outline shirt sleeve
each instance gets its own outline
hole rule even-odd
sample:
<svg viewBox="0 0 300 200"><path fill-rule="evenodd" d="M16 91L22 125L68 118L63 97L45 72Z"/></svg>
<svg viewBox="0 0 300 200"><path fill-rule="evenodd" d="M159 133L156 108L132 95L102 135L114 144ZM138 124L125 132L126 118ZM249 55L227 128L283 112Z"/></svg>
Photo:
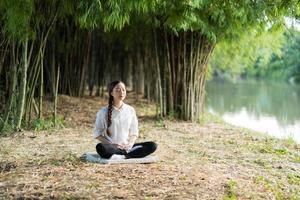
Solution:
<svg viewBox="0 0 300 200"><path fill-rule="evenodd" d="M101 109L97 114L95 123L95 127L93 133L93 137L94 139L101 135L104 136L105 136L105 132L107 128L106 116L105 109Z"/></svg>
<svg viewBox="0 0 300 200"><path fill-rule="evenodd" d="M138 121L135 110L133 109L132 119L131 122L129 130L129 137L135 136L138 137Z"/></svg>

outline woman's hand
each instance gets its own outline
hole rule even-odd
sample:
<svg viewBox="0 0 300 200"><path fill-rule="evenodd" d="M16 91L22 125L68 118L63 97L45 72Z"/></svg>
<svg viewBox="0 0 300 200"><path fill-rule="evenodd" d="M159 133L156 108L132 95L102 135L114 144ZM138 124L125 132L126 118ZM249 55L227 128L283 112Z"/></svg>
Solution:
<svg viewBox="0 0 300 200"><path fill-rule="evenodd" d="M123 143L121 144L117 144L117 146L120 150L121 149L128 151L133 147L134 143L125 143L127 144Z"/></svg>
<svg viewBox="0 0 300 200"><path fill-rule="evenodd" d="M126 143L125 150L128 151L133 147L134 143L128 143L127 145Z"/></svg>
<svg viewBox="0 0 300 200"><path fill-rule="evenodd" d="M117 148L124 150L126 145L123 143L121 144L116 144Z"/></svg>
<svg viewBox="0 0 300 200"><path fill-rule="evenodd" d="M128 142L127 143L122 145L123 149L127 151L128 152L133 146L137 137L135 136L129 136L128 141L127 139Z"/></svg>

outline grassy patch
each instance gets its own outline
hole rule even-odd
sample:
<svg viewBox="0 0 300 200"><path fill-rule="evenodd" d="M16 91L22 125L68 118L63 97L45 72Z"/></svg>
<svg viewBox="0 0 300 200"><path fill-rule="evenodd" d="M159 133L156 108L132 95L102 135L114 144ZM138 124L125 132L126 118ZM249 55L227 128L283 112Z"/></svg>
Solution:
<svg viewBox="0 0 300 200"><path fill-rule="evenodd" d="M169 120L171 116L163 118L155 118L147 113L155 113L155 105L148 108L146 103L133 105L144 120L140 121L140 134L139 141L151 140L158 143L158 148L154 155L160 156L161 162L145 165L100 165L84 162L78 156L84 152L95 151L94 142L91 137L96 110L90 108L99 108L103 101L99 98L82 98L60 97L65 100L60 105L61 114L66 116L67 128L53 131L51 120L45 121L36 121L32 129L43 130L37 134L33 131L24 131L21 135L17 133L6 138L0 138L0 166L7 181L0 184L0 195L16 197L67 199L86 199L104 198L109 199L116 198L131 199L135 197L147 199L192 199L200 194L213 199L249 199L249 195L253 194L260 199L297 199L299 195L299 168L300 158L299 149L293 140L285 140L271 139L265 135L226 124L213 115L205 119L208 123L203 125L181 121ZM223 179L223 175L232 173L232 164L237 165L233 174L234 180ZM253 174L263 175L250 182L245 180L253 180ZM135 187L138 181L140 187ZM248 186L242 188L241 184ZM25 184L21 188L20 184Z"/></svg>
<svg viewBox="0 0 300 200"><path fill-rule="evenodd" d="M56 159L50 159L49 162L51 165L58 166L62 166L63 162L62 160Z"/></svg>
<svg viewBox="0 0 300 200"><path fill-rule="evenodd" d="M287 137L287 138L283 140L283 144L287 147L291 147L291 148L295 146L296 145L297 147L297 144L295 140L292 136L291 136Z"/></svg>
<svg viewBox="0 0 300 200"><path fill-rule="evenodd" d="M223 200L236 200L237 198L237 182L233 180L231 180L225 185L226 189L226 194L223 198Z"/></svg>
<svg viewBox="0 0 300 200"><path fill-rule="evenodd" d="M289 151L287 149L283 148L276 148L275 150L274 148L274 153L278 155L285 155L289 153Z"/></svg>
<svg viewBox="0 0 300 200"><path fill-rule="evenodd" d="M282 156L291 154L291 153L288 148L287 148L283 146L278 142L272 140L266 139L265 142L256 142L250 143L248 148L252 151L261 153L266 154L273 154L278 156Z"/></svg>
<svg viewBox="0 0 300 200"><path fill-rule="evenodd" d="M273 153L273 149L271 145L269 144L264 144L266 145L262 145L259 149L258 151L261 153Z"/></svg>
<svg viewBox="0 0 300 200"><path fill-rule="evenodd" d="M295 153L293 161L296 163L300 163L300 156L296 154Z"/></svg>
<svg viewBox="0 0 300 200"><path fill-rule="evenodd" d="M8 123L5 124L1 123L0 126L1 129L2 127L2 132L0 132L0 135L5 136L7 136L16 131L14 131L14 126Z"/></svg>
<svg viewBox="0 0 300 200"><path fill-rule="evenodd" d="M214 114L209 113L205 113L199 117L199 120L200 124L205 124L211 122L215 123L224 124L224 120L221 117L221 116Z"/></svg>
<svg viewBox="0 0 300 200"><path fill-rule="evenodd" d="M70 152L66 155L65 160L65 161L70 163L74 165L80 164L82 162L82 158L78 157L77 156L77 155L71 152Z"/></svg>
<svg viewBox="0 0 300 200"><path fill-rule="evenodd" d="M261 185L267 189L268 190L272 190L273 186L271 181L270 181L266 178L263 176L257 176L254 181L255 183Z"/></svg>
<svg viewBox="0 0 300 200"><path fill-rule="evenodd" d="M40 159L36 161L36 164L39 165L45 165L49 164L55 166L62 166L68 164L74 165L78 165L78 164L82 163L83 159L79 157L78 158L76 154L70 152L70 153L65 154L64 158L54 158Z"/></svg>
<svg viewBox="0 0 300 200"><path fill-rule="evenodd" d="M300 176L296 174L288 174L287 179L288 177L288 183L291 184L296 185L300 185Z"/></svg>
<svg viewBox="0 0 300 200"><path fill-rule="evenodd" d="M48 130L58 128L63 128L65 125L64 121L64 117L62 116L57 116L54 124L54 118L52 117L44 119L36 119L32 121L28 128L30 129L34 129L35 131Z"/></svg>
<svg viewBox="0 0 300 200"><path fill-rule="evenodd" d="M164 119L162 117L158 117L156 121L155 122L155 126L158 127L162 128L165 127Z"/></svg>
<svg viewBox="0 0 300 200"><path fill-rule="evenodd" d="M262 146L259 150L260 153L267 153L279 155L285 155L289 153L289 151L285 148L275 148L268 144L269 145L266 145Z"/></svg>
<svg viewBox="0 0 300 200"><path fill-rule="evenodd" d="M264 187L265 189L273 194L275 199L290 199L294 200L299 199L299 191L289 187L288 191L285 191L285 188L287 185L283 183L280 181L272 181L269 179L263 176L257 176L254 181L255 183ZM294 184L299 185L299 176L295 176L294 174L289 174L287 178L288 178L288 183L290 184Z"/></svg>
<svg viewBox="0 0 300 200"><path fill-rule="evenodd" d="M52 130L65 127L65 124L64 117L60 115L58 115L55 120L54 120L53 116L48 118L40 119L36 119L29 122L23 120L22 123L21 127L25 129L26 130L32 130L37 131L48 130ZM15 122L11 120L8 122L4 124L4 122L0 120L0 129L2 129L0 135L4 136L8 136L11 134L16 132L15 128Z"/></svg>
<svg viewBox="0 0 300 200"><path fill-rule="evenodd" d="M261 159L257 159L253 161L254 163L262 167L266 168L270 168L270 163L267 162Z"/></svg>

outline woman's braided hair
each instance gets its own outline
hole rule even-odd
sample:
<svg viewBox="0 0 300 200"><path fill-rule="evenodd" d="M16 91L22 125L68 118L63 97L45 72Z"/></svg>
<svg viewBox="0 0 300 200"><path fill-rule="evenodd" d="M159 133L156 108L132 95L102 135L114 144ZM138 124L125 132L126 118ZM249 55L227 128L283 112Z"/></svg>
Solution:
<svg viewBox="0 0 300 200"><path fill-rule="evenodd" d="M112 118L112 112L113 100L114 100L112 95L111 94L114 88L117 84L121 83L125 84L121 81L117 80L118 81L114 81L109 84L108 91L109 95L108 106L107 121L107 134L110 136L111 133L108 130L108 129L110 126L112 122L111 116Z"/></svg>

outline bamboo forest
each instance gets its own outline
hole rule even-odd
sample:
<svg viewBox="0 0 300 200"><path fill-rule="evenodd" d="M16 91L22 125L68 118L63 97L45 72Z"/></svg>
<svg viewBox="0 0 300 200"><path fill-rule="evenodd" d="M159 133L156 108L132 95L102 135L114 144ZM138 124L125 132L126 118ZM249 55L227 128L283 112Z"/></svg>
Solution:
<svg viewBox="0 0 300 200"><path fill-rule="evenodd" d="M300 2L296 0L229 0L225 1L213 0L76 0L0 0L0 199L300 199L300 191Z"/></svg>

